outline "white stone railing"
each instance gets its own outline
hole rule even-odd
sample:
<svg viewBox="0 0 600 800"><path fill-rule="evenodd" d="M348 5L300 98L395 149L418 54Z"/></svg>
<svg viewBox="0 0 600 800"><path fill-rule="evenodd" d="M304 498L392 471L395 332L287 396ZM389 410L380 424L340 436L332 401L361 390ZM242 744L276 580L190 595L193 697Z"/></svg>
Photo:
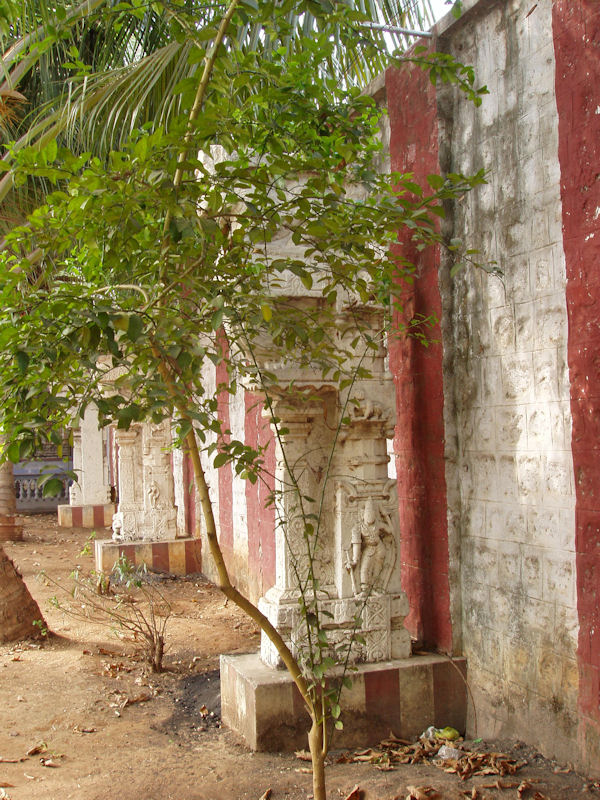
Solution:
<svg viewBox="0 0 600 800"><path fill-rule="evenodd" d="M14 487L17 511L54 511L60 503L69 503L69 487L72 481L69 477L61 474L69 466L62 462L38 461L15 465L14 470ZM47 474L55 469L54 477L60 478L63 487L59 493L51 496L44 496L42 487L38 485L38 479L43 475Z"/></svg>

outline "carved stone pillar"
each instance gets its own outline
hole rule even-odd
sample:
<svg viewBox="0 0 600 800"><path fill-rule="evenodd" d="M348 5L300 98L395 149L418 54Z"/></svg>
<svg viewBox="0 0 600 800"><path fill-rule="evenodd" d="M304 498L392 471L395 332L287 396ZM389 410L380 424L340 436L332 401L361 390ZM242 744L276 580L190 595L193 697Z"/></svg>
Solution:
<svg viewBox="0 0 600 800"><path fill-rule="evenodd" d="M276 535L276 583L260 601L259 606L299 656L308 637L300 605L300 586L305 586L305 600L311 601L313 590L308 577L311 564L318 582L317 600L331 650L341 659L350 646L350 662L375 662L409 657L411 649L410 637L403 624L409 608L400 586L400 535L395 482L388 478L387 439L394 435L394 387L385 365L385 351L383 346L365 356L357 351L356 361L369 369L372 377L354 381L351 388L339 393L335 385L316 380L301 393L301 375L294 377L295 395L282 390L274 411L286 431L277 447L276 490L277 526ZM361 311L354 306L351 321L343 311L338 316L340 346L348 350L348 339L356 337L356 320ZM362 329L378 331L382 323L378 310L364 309L359 321ZM269 666L279 666L279 657L267 637L262 635L261 658Z"/></svg>
<svg viewBox="0 0 600 800"><path fill-rule="evenodd" d="M73 471L76 473L78 480L69 487L69 502L71 506L83 505L83 494L82 490L83 478L83 465L82 454L81 429L72 429L72 439L73 443L72 448Z"/></svg>
<svg viewBox="0 0 600 800"><path fill-rule="evenodd" d="M174 503L174 488L169 449L171 444L170 423L165 421L159 424L132 425L128 431L116 430L115 440L118 450L119 496L118 510L113 519L113 539L120 541L159 541L175 538L177 534L176 516L177 512Z"/></svg>
<svg viewBox="0 0 600 800"><path fill-rule="evenodd" d="M171 457L171 446L172 442L170 420L165 420L158 424L144 424L143 429L143 485L144 507L144 538L156 541L177 537L177 512L174 501L174 484Z"/></svg>
<svg viewBox="0 0 600 800"><path fill-rule="evenodd" d="M142 539L140 525L143 515L143 486L141 478L142 468L141 425L133 425L127 430L116 429L115 434L115 445L117 449L118 469L118 507L113 519L113 539L128 540Z"/></svg>
<svg viewBox="0 0 600 800"><path fill-rule="evenodd" d="M286 638L300 646L303 622L299 601L299 586L304 585L310 594L310 585L307 581L311 566L320 585L320 595L325 598L334 588L334 580L332 554L332 521L331 504L319 502L324 490L328 496L334 497L325 482L328 458L332 441L332 432L324 425L328 409L330 415L335 412L335 393L325 390L304 398L282 395L274 405L275 414L280 420L279 426L286 431L276 445L275 501L276 513L276 583L259 602L259 607ZM261 642L261 656L266 663L276 667L279 663L279 658L270 640L263 634Z"/></svg>

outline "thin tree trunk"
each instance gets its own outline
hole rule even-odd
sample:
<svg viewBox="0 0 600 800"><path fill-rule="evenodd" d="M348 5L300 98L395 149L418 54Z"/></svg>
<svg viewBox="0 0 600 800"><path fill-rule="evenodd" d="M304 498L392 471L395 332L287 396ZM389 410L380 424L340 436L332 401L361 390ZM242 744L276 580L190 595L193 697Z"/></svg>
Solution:
<svg viewBox="0 0 600 800"><path fill-rule="evenodd" d="M22 539L22 526L15 521L16 503L14 487L13 466L11 462L6 461L0 465L0 541L14 541Z"/></svg>
<svg viewBox="0 0 600 800"><path fill-rule="evenodd" d="M308 735L313 774L313 794L314 800L326 800L325 765L325 759L323 743L323 725L316 722L313 717L312 726Z"/></svg>
<svg viewBox="0 0 600 800"><path fill-rule="evenodd" d="M34 622L39 621L41 626L45 626L39 607L29 592L19 572L0 546L0 642L14 641L39 636L41 632L39 627L34 627Z"/></svg>

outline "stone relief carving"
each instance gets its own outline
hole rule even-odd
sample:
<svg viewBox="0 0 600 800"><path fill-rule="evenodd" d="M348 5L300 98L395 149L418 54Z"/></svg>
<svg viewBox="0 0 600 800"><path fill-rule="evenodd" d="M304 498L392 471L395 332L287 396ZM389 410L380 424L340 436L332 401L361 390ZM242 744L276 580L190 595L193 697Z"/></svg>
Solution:
<svg viewBox="0 0 600 800"><path fill-rule="evenodd" d="M169 453L171 438L169 420L159 423L132 426L129 431L116 431L116 439L119 450L119 508L113 519L113 539L119 541L158 541L177 537L176 512L174 501L174 486Z"/></svg>
<svg viewBox="0 0 600 800"><path fill-rule="evenodd" d="M368 497L365 503L362 518L352 529L351 538L351 547L345 550L346 568L351 577L354 597L365 597L371 594L377 595L385 592L392 571L396 562L396 544L390 514L381 510L372 497Z"/></svg>
<svg viewBox="0 0 600 800"><path fill-rule="evenodd" d="M158 501L160 497L160 490L158 484L153 480L147 490L147 493L151 509L156 509Z"/></svg>

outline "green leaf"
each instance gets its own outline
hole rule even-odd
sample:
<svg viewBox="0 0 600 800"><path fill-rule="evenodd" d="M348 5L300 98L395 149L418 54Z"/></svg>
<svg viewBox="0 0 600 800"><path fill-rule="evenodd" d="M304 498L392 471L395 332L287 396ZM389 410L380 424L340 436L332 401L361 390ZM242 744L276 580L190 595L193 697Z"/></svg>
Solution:
<svg viewBox="0 0 600 800"><path fill-rule="evenodd" d="M46 146L44 149L46 157L49 162L53 162L57 156L58 148L56 140L52 139Z"/></svg>
<svg viewBox="0 0 600 800"><path fill-rule="evenodd" d="M6 450L6 454L8 459L14 464L18 463L20 459L21 443L17 441L12 441L8 446Z"/></svg>
<svg viewBox="0 0 600 800"><path fill-rule="evenodd" d="M219 468L229 462L230 458L229 454L226 452L221 452L216 455L213 463L215 468Z"/></svg>
<svg viewBox="0 0 600 800"><path fill-rule="evenodd" d="M211 318L211 327L213 331L217 331L222 327L224 315L223 309L217 309L213 314Z"/></svg>
<svg viewBox="0 0 600 800"><path fill-rule="evenodd" d="M263 302L261 305L261 310L263 318L267 323L271 321L272 317L272 309L267 303Z"/></svg>
<svg viewBox="0 0 600 800"><path fill-rule="evenodd" d="M16 360L19 371L22 375L26 375L30 359L28 354L23 351L18 350L15 355Z"/></svg>
<svg viewBox="0 0 600 800"><path fill-rule="evenodd" d="M313 285L313 280L312 276L309 272L305 272L300 275L301 282L305 287L306 289L311 290Z"/></svg>
<svg viewBox="0 0 600 800"><path fill-rule="evenodd" d="M56 496L61 494L63 490L63 483L61 479L54 477L50 477L43 485L43 493L42 491L44 497L51 497Z"/></svg>
<svg viewBox="0 0 600 800"><path fill-rule="evenodd" d="M129 327L129 315L125 314L118 314L113 319L113 326L115 330L128 331Z"/></svg>
<svg viewBox="0 0 600 800"><path fill-rule="evenodd" d="M127 329L127 333L130 339L134 342L139 338L142 333L144 329L144 321L139 315L133 314L130 315Z"/></svg>
<svg viewBox="0 0 600 800"><path fill-rule="evenodd" d="M443 177L439 175L435 174L427 175L427 181L430 186L435 190L441 189L444 185L445 181Z"/></svg>

